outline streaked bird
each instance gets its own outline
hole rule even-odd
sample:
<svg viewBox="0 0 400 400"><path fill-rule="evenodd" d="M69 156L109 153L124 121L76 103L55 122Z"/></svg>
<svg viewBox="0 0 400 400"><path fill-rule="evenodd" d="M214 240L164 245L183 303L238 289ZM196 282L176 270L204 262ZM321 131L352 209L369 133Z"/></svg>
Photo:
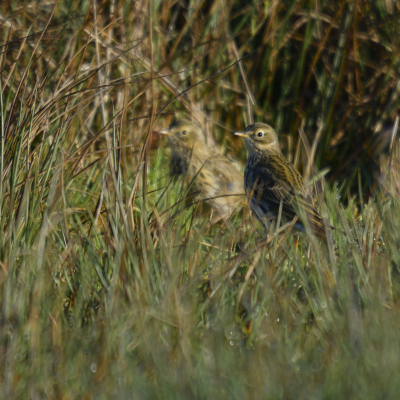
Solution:
<svg viewBox="0 0 400 400"><path fill-rule="evenodd" d="M318 237L325 238L325 228L324 221L315 207L313 200L299 173L293 165L285 158L280 149L277 134L272 127L264 123L255 123L250 125L242 132L236 132L235 135L243 137L248 151L248 160L245 168L244 179L245 191L252 211L260 222L268 228L272 222L278 218L280 206L282 207L281 218L283 223L292 221L297 215L299 219L293 227L299 231L305 231L303 219L307 218L308 224Z"/></svg>
<svg viewBox="0 0 400 400"><path fill-rule="evenodd" d="M167 129L163 129L158 132L168 136L169 145L171 149L171 154L170 171L172 175L182 175L188 182L192 184L191 189L195 192L200 191L200 199L206 201L209 205L217 210L218 214L211 219L213 223L217 221L222 217L225 221L236 210L239 208L244 200L244 196L242 175L237 168L233 161L226 157L221 155L215 150L206 145L204 133L199 126L190 121L182 119L175 122Z"/></svg>

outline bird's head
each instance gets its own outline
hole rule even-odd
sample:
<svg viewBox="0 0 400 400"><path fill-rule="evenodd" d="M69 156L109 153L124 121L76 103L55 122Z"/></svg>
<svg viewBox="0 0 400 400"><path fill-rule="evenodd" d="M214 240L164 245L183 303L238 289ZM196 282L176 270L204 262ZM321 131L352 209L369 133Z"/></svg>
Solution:
<svg viewBox="0 0 400 400"><path fill-rule="evenodd" d="M243 132L235 132L235 135L245 138L245 142L250 155L261 153L267 151L280 151L278 137L274 129L270 125L263 123L254 123L254 124L247 126Z"/></svg>
<svg viewBox="0 0 400 400"><path fill-rule="evenodd" d="M183 120L178 120L172 123L168 129L160 129L159 133L167 135L169 139L173 144L177 144L184 147L191 148L197 144L205 144L205 139L204 134L202 130L199 126L192 122L187 120L181 119Z"/></svg>

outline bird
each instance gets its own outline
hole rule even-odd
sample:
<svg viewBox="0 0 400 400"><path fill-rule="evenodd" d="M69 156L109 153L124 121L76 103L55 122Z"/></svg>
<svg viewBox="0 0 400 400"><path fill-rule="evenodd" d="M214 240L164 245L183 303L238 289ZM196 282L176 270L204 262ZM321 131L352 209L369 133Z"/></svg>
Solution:
<svg viewBox="0 0 400 400"><path fill-rule="evenodd" d="M295 231L305 232L305 217L312 231L320 238L325 238L326 234L324 221L315 206L313 199L300 174L293 164L286 159L280 149L277 133L271 126L265 123L255 123L250 125L242 132L234 132L238 136L243 137L248 151L248 158L244 173L244 188L251 210L263 226L267 229L271 229L271 225L277 220L281 206L281 222L291 222L297 217L294 227Z"/></svg>
<svg viewBox="0 0 400 400"><path fill-rule="evenodd" d="M167 136L171 150L170 173L173 177L182 176L190 183L192 192L200 192L199 198L218 211L212 218L210 222L214 223L222 218L226 221L234 211L238 211L244 200L244 195L242 174L235 163L227 157L222 155L213 148L207 146L204 133L201 127L190 121L185 119L181 119L173 122L168 129L162 129L158 132Z"/></svg>

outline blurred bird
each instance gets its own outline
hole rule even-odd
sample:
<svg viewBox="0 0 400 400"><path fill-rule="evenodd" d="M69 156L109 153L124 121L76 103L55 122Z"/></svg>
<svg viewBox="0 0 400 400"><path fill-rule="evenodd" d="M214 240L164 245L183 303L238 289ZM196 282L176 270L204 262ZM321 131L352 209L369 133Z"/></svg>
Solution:
<svg viewBox="0 0 400 400"><path fill-rule="evenodd" d="M322 218L316 209L312 198L303 181L302 177L292 164L283 156L280 149L277 135L272 127L264 123L256 123L248 126L243 132L236 132L235 135L243 137L249 153L244 175L244 183L245 191L249 201L251 210L262 224L268 228L272 222L278 218L280 206L282 207L281 219L283 223L292 221L296 216L300 217L293 227L298 231L305 231L303 222L306 217L308 224L318 237L325 238L325 226Z"/></svg>
<svg viewBox="0 0 400 400"><path fill-rule="evenodd" d="M195 192L200 191L200 199L204 200L212 207L218 210L218 215L212 218L212 224L222 218L226 221L232 213L240 207L244 199L242 175L232 161L206 145L204 133L200 127L193 123L187 120L178 120L171 125L168 129L163 129L158 132L168 136L169 145L171 149L170 171L173 176L181 175L190 182L192 182L191 190Z"/></svg>

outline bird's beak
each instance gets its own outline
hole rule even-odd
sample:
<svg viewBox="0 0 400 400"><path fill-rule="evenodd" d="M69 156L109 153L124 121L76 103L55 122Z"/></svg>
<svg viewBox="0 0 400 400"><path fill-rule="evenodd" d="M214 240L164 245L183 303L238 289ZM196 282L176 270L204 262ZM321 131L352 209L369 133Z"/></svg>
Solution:
<svg viewBox="0 0 400 400"><path fill-rule="evenodd" d="M242 132L235 132L234 135L242 137L247 137L248 135Z"/></svg>
<svg viewBox="0 0 400 400"><path fill-rule="evenodd" d="M166 135L170 135L168 136L172 135L169 129L165 128L160 128L162 129L158 130L158 133L161 134Z"/></svg>

